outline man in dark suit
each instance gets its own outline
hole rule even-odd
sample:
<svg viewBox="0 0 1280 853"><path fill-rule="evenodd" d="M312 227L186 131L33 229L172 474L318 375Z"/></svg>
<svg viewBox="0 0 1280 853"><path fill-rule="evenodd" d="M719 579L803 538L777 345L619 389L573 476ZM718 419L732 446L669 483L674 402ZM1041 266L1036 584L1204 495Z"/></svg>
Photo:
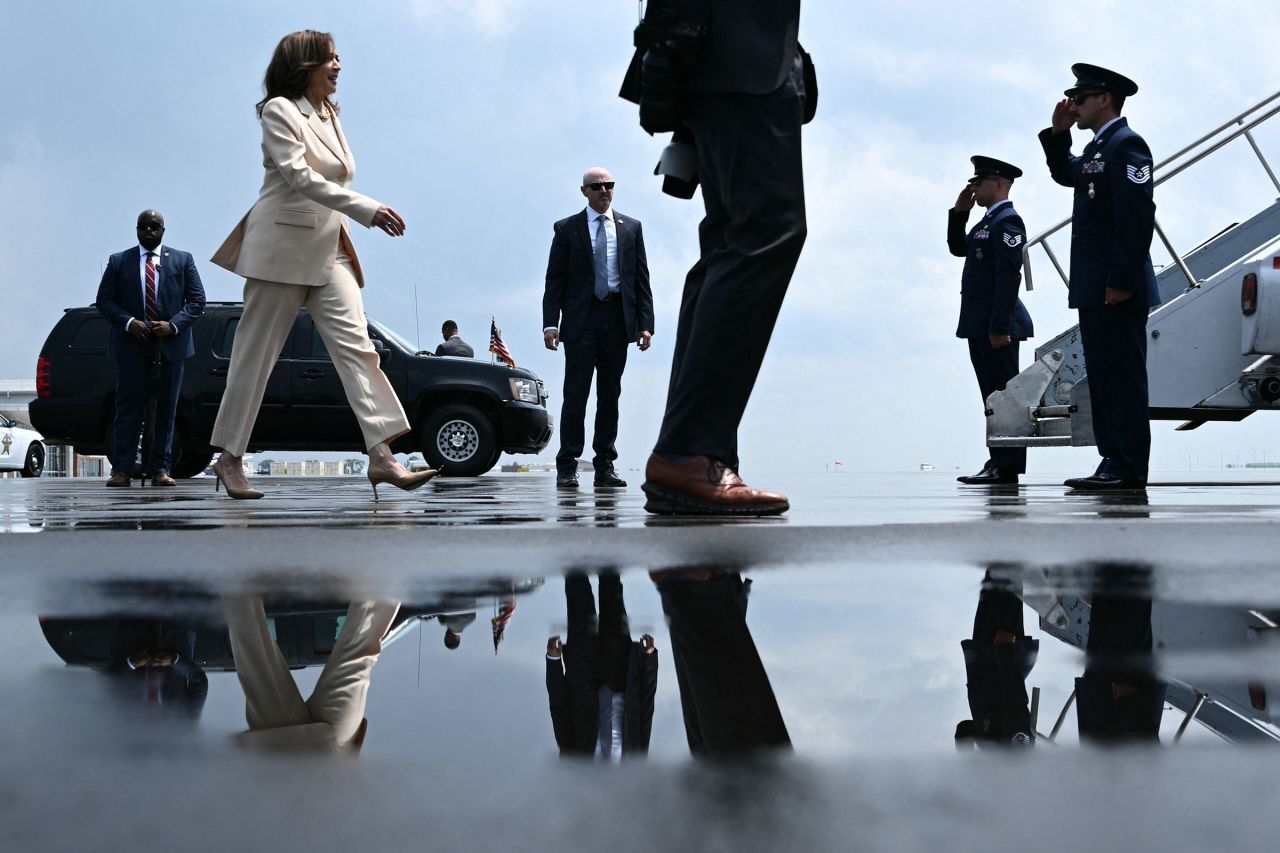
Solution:
<svg viewBox="0 0 1280 853"><path fill-rule="evenodd" d="M682 50L668 61L683 63L687 89L679 132L692 135L706 213L699 230L701 257L685 280L666 407L660 433L646 467L646 509L654 513L767 515L785 512L790 506L784 494L751 488L738 477L738 428L762 363L784 297L807 233L801 157L801 125L811 117L817 92L810 65L797 42L800 0L670 0L650 6L646 16L663 14L676 23L671 32L703 34L695 50ZM653 102L646 94L644 72L639 93L624 83L623 97L641 99L641 116ZM638 65L649 69L666 48L656 43Z"/></svg>
<svg viewBox="0 0 1280 853"><path fill-rule="evenodd" d="M1138 91L1134 81L1107 69L1082 63L1071 66L1077 80L1054 109L1051 126L1039 134L1053 180L1074 189L1069 306L1078 310L1095 439L1102 459L1094 475L1066 480L1065 485L1072 489L1095 491L1141 489L1146 487L1150 448L1149 404L1146 365L1146 324L1149 311L1160 303L1149 252L1154 229L1153 162L1148 146L1120 115L1125 99ZM1071 156L1071 124L1095 134L1079 156Z"/></svg>
<svg viewBox="0 0 1280 853"><path fill-rule="evenodd" d="M570 572L564 580L569 633L564 644L554 635L547 642L546 683L554 734L562 756L575 755L613 761L648 753L657 683L658 657L652 636L645 634L639 643L631 640L619 573L605 570L599 574L600 611L598 621L589 580L581 571Z"/></svg>
<svg viewBox="0 0 1280 853"><path fill-rule="evenodd" d="M134 471L136 454L153 367L159 367L153 390L157 400L150 459L144 461L156 487L177 485L169 473L176 406L182 383L184 361L195 354L190 328L205 306L205 294L191 254L160 244L165 230L163 217L155 210L144 210L137 219L138 246L111 255L96 295L97 308L113 327L108 346L117 366L115 433L108 487L128 487Z"/></svg>
<svg viewBox="0 0 1280 853"><path fill-rule="evenodd" d="M446 320L442 326L442 335L445 341L438 345L435 351L435 356L453 356L470 358L474 357L474 349L459 336L457 323L452 320Z"/></svg>
<svg viewBox="0 0 1280 853"><path fill-rule="evenodd" d="M626 487L615 470L619 399L628 346L634 341L642 352L648 350L654 327L653 303L641 224L612 210L614 178L606 169L597 166L584 173L581 191L587 200L586 210L556 222L545 279L543 326L545 347L552 350L565 343L565 375L560 428L561 446L556 458L558 487L577 488L577 461L585 446L585 411L593 373L596 379L596 417L592 444L595 487Z"/></svg>
<svg viewBox="0 0 1280 853"><path fill-rule="evenodd" d="M984 404L990 394L1004 389L1008 381L1018 375L1019 343L1034 334L1031 319L1018 296L1021 279L1022 255L1026 239L1025 226L1008 198L1012 182L1023 174L1019 168L990 157L973 156L974 173L948 216L947 242L951 254L965 258L961 290L961 308L956 337L967 339L969 352ZM958 482L969 485L1016 484L1026 465L1026 448L991 448L989 458L978 474L959 477ZM988 211L966 235L967 218L975 203Z"/></svg>

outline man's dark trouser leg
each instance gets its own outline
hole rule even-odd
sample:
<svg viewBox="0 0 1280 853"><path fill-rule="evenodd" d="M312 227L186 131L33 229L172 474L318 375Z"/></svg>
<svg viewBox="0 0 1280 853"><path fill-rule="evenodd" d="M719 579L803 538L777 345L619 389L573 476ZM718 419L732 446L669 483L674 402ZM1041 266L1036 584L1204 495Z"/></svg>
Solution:
<svg viewBox="0 0 1280 853"><path fill-rule="evenodd" d="M627 672L632 642L620 576L616 570L601 570L598 581L600 654L601 680L617 693L626 689Z"/></svg>
<svg viewBox="0 0 1280 853"><path fill-rule="evenodd" d="M1080 326L1091 398L1094 433L1099 452L1104 461L1099 471L1115 476L1146 483L1150 450L1150 422L1146 365L1146 334L1147 308L1127 304L1079 309Z"/></svg>
<svg viewBox="0 0 1280 853"><path fill-rule="evenodd" d="M1018 374L1019 354L1019 341L1014 341L1006 347L997 349L992 347L988 339L968 339L970 359L975 371L984 405L990 394L1004 389L1008 381ZM1026 472L1026 449L1019 447L991 448L985 468L997 468L1002 471L1021 474Z"/></svg>
<svg viewBox="0 0 1280 853"><path fill-rule="evenodd" d="M628 355L628 339L620 296L605 303L596 302L592 307L593 321L596 314L600 314L599 337L596 346L596 414L592 445L594 452L593 464L596 471L609 470L617 458L616 441L619 425L619 403L622 376Z"/></svg>
<svg viewBox="0 0 1280 853"><path fill-rule="evenodd" d="M566 677L570 682L589 685L593 683L593 674L597 668L598 646L598 624L595 605L589 579L582 571L570 571L565 578L565 588L567 623L564 658Z"/></svg>
<svg viewBox="0 0 1280 853"><path fill-rule="evenodd" d="M736 755L764 747L790 747L790 739L769 680L745 621L745 589L741 576L734 572L706 581L673 578L657 581L667 621L690 749L696 755Z"/></svg>
<svg viewBox="0 0 1280 853"><path fill-rule="evenodd" d="M707 455L737 467L737 430L755 382L784 297L806 235L801 148L802 103L796 79L790 79L776 92L763 96L725 95L696 98L686 123L695 136L706 216L699 229L701 258L686 277L680 312L667 405L655 452L676 455Z"/></svg>
<svg viewBox="0 0 1280 853"><path fill-rule="evenodd" d="M160 381L157 390L156 419L152 434L151 456L149 470L152 475L170 472L176 408L181 389L184 373L184 361L171 362L162 360L159 367Z"/></svg>
<svg viewBox="0 0 1280 853"><path fill-rule="evenodd" d="M114 473L133 474L137 465L137 452L142 429L142 418L145 405L149 374L151 367L150 361L138 360L116 362L117 371L114 442L110 461Z"/></svg>
<svg viewBox="0 0 1280 853"><path fill-rule="evenodd" d="M561 471L574 471L585 445L585 417L586 405L597 358L597 340L589 322L587 328L580 339L572 343L562 343L565 354L565 374L560 425L561 445L556 457L557 468Z"/></svg>

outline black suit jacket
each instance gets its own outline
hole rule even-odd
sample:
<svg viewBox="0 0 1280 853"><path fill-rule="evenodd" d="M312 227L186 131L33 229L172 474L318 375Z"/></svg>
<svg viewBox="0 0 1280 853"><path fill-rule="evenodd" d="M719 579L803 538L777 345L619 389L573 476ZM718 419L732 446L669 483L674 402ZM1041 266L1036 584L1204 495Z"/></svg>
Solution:
<svg viewBox="0 0 1280 853"><path fill-rule="evenodd" d="M574 653L569 646L564 646L561 659L546 659L546 683L554 735L562 754L578 754L589 756L595 753L598 736L598 688L566 674L564 657ZM632 642L630 651L624 699L624 726L623 749L624 755L646 754L649 746L657 685L658 651L645 655L639 642Z"/></svg>
<svg viewBox="0 0 1280 853"><path fill-rule="evenodd" d="M474 357L474 349L459 337L455 335L437 346L434 354L438 356Z"/></svg>
<svg viewBox="0 0 1280 853"><path fill-rule="evenodd" d="M176 335L159 339L161 355L167 361L182 361L194 355L194 346L190 329L195 320L203 311L206 299L201 280L190 253L161 245L158 259L157 306L160 317L171 323L177 331ZM139 259L139 249L136 245L110 257L96 295L96 307L112 326L107 348L117 362L150 360L154 353L154 344L137 341L124 328L130 317L145 322Z"/></svg>
<svg viewBox="0 0 1280 853"><path fill-rule="evenodd" d="M557 327L561 341L571 343L581 338L594 292L594 257L586 210L555 223L545 281L543 305L543 328ZM631 342L635 341L640 331L654 332L653 302L641 225L639 221L622 215L615 210L613 214L617 233L620 288L625 325Z"/></svg>

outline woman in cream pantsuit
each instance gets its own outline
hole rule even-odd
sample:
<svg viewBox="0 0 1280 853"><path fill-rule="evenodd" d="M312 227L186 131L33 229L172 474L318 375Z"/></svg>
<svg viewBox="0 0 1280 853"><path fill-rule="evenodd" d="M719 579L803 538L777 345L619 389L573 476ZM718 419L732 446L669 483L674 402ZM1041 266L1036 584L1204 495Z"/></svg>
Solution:
<svg viewBox="0 0 1280 853"><path fill-rule="evenodd" d="M365 282L347 227L348 218L396 237L404 234L405 222L392 208L349 189L356 167L330 98L336 90L340 65L331 35L306 29L284 37L275 50L264 79L265 98L257 105L262 125L265 176L258 200L215 254L212 262L245 277L244 308L236 333L226 386L210 442L222 451L213 470L232 498L260 498L262 493L250 487L241 465L269 376L301 307L307 308L329 352L360 425L370 459L368 474L376 495L377 483L390 483L406 490L419 487L437 472L408 473L393 457L388 443L411 429L370 341L360 291Z"/></svg>

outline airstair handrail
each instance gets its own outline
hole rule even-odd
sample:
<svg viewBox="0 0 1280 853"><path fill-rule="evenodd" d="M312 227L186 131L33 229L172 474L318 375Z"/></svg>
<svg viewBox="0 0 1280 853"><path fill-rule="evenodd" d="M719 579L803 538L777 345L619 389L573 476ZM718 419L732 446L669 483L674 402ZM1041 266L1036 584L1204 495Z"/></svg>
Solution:
<svg viewBox="0 0 1280 853"><path fill-rule="evenodd" d="M1272 183L1280 194L1280 182L1250 131L1280 113L1280 104L1246 123L1245 119L1280 99L1279 90L1157 163L1154 170L1158 176L1152 186L1157 186L1188 169L1238 138L1245 137ZM1072 222L1073 217L1068 217L1026 242L1023 249L1024 273L1027 291L1034 289L1030 259L1030 249L1041 244L1064 284L1070 279L1048 243L1048 238ZM1184 256L1176 251L1157 221L1155 231L1187 281L1190 288L1197 288L1200 284L1187 265ZM1196 152L1185 162L1179 163L1166 174L1162 170L1191 152ZM1237 128L1228 135L1203 148L1210 141L1232 127Z"/></svg>

